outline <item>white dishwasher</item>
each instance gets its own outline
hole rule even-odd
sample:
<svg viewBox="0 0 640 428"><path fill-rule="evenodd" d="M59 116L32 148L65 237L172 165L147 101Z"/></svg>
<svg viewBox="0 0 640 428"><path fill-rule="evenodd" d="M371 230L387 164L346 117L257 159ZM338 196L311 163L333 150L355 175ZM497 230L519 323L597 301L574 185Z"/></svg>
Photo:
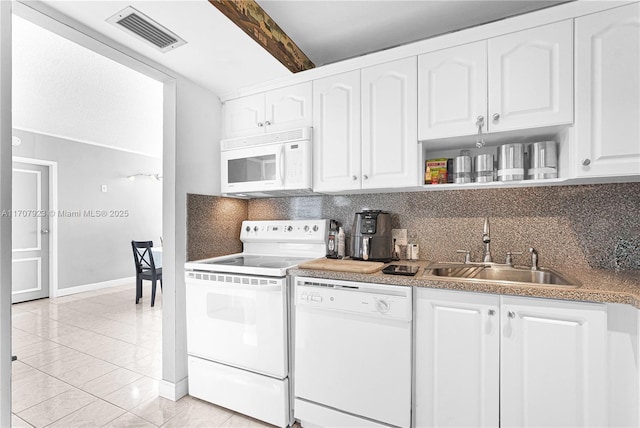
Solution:
<svg viewBox="0 0 640 428"><path fill-rule="evenodd" d="M301 421L303 427L409 427L411 419L412 287L363 283L302 277L295 277L294 348L294 417Z"/></svg>

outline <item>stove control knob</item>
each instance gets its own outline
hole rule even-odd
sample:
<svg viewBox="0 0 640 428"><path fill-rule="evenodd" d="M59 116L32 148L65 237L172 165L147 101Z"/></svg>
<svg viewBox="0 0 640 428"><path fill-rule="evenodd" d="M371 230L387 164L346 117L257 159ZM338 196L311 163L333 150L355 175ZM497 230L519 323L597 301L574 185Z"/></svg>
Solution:
<svg viewBox="0 0 640 428"><path fill-rule="evenodd" d="M255 231L253 232L257 232L259 230L258 226L254 226L253 230Z"/></svg>
<svg viewBox="0 0 640 428"><path fill-rule="evenodd" d="M246 232L250 232L251 229L250 226L246 226Z"/></svg>
<svg viewBox="0 0 640 428"><path fill-rule="evenodd" d="M376 308L378 312L383 313L383 314L388 312L390 309L390 304L385 300L378 300L376 303Z"/></svg>
<svg viewBox="0 0 640 428"><path fill-rule="evenodd" d="M290 224L289 226L287 226L286 230L290 232L294 229L293 228Z"/></svg>
<svg viewBox="0 0 640 428"><path fill-rule="evenodd" d="M309 231L309 226L307 225L304 226L304 231L307 232Z"/></svg>
<svg viewBox="0 0 640 428"><path fill-rule="evenodd" d="M313 231L316 232L317 232L319 228L317 227L319 226L315 225L313 227Z"/></svg>

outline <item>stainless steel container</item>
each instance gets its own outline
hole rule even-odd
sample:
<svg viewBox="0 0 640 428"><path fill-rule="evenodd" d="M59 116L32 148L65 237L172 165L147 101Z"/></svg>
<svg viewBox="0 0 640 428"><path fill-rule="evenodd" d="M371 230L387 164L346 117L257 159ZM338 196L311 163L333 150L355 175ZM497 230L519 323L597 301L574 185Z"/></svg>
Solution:
<svg viewBox="0 0 640 428"><path fill-rule="evenodd" d="M530 149L530 166L527 174L529 179L544 179L557 178L557 158L556 141L532 142Z"/></svg>
<svg viewBox="0 0 640 428"><path fill-rule="evenodd" d="M453 167L453 183L472 183L472 160L471 156L464 155L454 158Z"/></svg>
<svg viewBox="0 0 640 428"><path fill-rule="evenodd" d="M475 182L494 182L494 156L491 154L483 154L475 156Z"/></svg>
<svg viewBox="0 0 640 428"><path fill-rule="evenodd" d="M498 154L498 161L499 165L498 170L498 177L499 181L508 181L523 180L525 176L524 148L524 144L506 144L499 147Z"/></svg>

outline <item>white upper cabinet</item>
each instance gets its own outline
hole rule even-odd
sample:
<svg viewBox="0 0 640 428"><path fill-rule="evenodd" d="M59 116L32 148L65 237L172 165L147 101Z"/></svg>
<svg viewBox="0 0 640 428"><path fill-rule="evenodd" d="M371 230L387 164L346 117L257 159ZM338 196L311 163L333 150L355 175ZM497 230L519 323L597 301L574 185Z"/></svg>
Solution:
<svg viewBox="0 0 640 428"><path fill-rule="evenodd" d="M410 187L419 185L419 149L417 137L417 57L412 57L361 69L362 89L362 189Z"/></svg>
<svg viewBox="0 0 640 428"><path fill-rule="evenodd" d="M502 296L501 319L502 325L500 389L500 425L509 427L607 427L607 415L606 408L608 386L606 380L607 330L605 305Z"/></svg>
<svg viewBox="0 0 640 428"><path fill-rule="evenodd" d="M308 126L312 125L312 82L303 83L258 94L227 101L224 105L223 110L224 138L231 138L247 136L268 132L274 132Z"/></svg>
<svg viewBox="0 0 640 428"><path fill-rule="evenodd" d="M368 189L403 188L419 186L419 147L417 141L417 57L412 57L316 80L313 87L314 109L313 119L314 135L314 192L338 192Z"/></svg>
<svg viewBox="0 0 640 428"><path fill-rule="evenodd" d="M491 132L573 123L573 22L568 20L490 39L488 43L489 119L489 128Z"/></svg>
<svg viewBox="0 0 640 428"><path fill-rule="evenodd" d="M453 136L468 135L477 131L479 117L485 120L487 108L487 41L481 41L430 53L419 56L418 71L419 69L418 83L419 139L423 140ZM487 129L483 126L483 133Z"/></svg>
<svg viewBox="0 0 640 428"><path fill-rule="evenodd" d="M421 55L419 61L419 140L476 134L480 125L482 133L532 128L573 123L573 28L571 19L473 43L454 47Z"/></svg>
<svg viewBox="0 0 640 428"><path fill-rule="evenodd" d="M574 161L578 176L616 176L640 174L640 4L635 3L576 19L576 157Z"/></svg>
<svg viewBox="0 0 640 428"><path fill-rule="evenodd" d="M264 120L265 114L264 93L254 95L231 100L227 101L223 107L223 130L224 138L232 138L256 134L264 131Z"/></svg>
<svg viewBox="0 0 640 428"><path fill-rule="evenodd" d="M266 92L265 97L266 112L265 121L265 128L266 132L274 132L310 126L312 125L312 82L306 82L296 85Z"/></svg>
<svg viewBox="0 0 640 428"><path fill-rule="evenodd" d="M314 190L318 192L327 192L359 189L361 185L361 139L360 70L349 72L313 81L313 176Z"/></svg>

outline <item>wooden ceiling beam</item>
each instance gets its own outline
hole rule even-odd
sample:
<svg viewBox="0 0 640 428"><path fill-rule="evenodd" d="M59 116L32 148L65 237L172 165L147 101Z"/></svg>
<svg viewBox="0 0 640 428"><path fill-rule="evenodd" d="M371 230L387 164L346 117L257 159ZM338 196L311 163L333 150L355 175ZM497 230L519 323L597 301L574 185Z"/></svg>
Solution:
<svg viewBox="0 0 640 428"><path fill-rule="evenodd" d="M260 6L253 0L209 0L209 2L240 28L293 73L315 68L314 64Z"/></svg>

